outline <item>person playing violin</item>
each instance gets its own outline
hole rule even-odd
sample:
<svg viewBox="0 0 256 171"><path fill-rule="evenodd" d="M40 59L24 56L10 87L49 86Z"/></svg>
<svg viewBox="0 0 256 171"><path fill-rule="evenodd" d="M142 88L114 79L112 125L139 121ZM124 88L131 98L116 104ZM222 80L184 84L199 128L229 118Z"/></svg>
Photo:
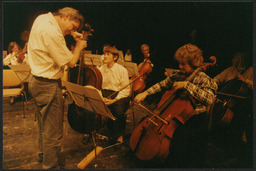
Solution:
<svg viewBox="0 0 256 171"><path fill-rule="evenodd" d="M20 65L23 63L21 62L20 61L18 55L22 50L19 45L15 42L10 42L8 47L8 51L9 53L3 60L3 64L4 68L8 69L10 68L6 65ZM9 103L11 104L11 105L15 103L15 96L12 96ZM24 59L24 63L26 63L25 61ZM23 85L25 84L23 83L22 83Z"/></svg>
<svg viewBox="0 0 256 171"><path fill-rule="evenodd" d="M107 143L123 142L123 135L125 127L126 120L124 115L129 106L130 97L129 99L130 91L129 80L128 73L127 69L120 64L116 63L119 57L118 50L114 47L109 46L105 48L104 53L103 65L98 69L101 71L103 80L102 83L102 96L103 94L105 104L108 106L111 112L116 119L115 121L108 119L106 126L99 131L99 133L108 136L111 140ZM112 94L115 93L115 95Z"/></svg>
<svg viewBox="0 0 256 171"><path fill-rule="evenodd" d="M17 65L26 64L27 58L26 59L27 55L26 52L27 50L25 45L24 49L21 49L19 45L15 42L10 42L8 48L8 53L9 53L3 60L3 64L4 66L9 65Z"/></svg>
<svg viewBox="0 0 256 171"><path fill-rule="evenodd" d="M174 57L179 63L180 72L174 74L170 74L167 78L149 88L145 91L137 95L134 99L135 102L141 102L148 96L167 89L179 89L188 92L191 97L196 101L194 114L184 125L180 125L176 130L173 136L173 142L171 146L173 152L170 156L171 159L177 167L196 166L198 167L200 163L201 164L205 157L205 152L207 143L206 139L208 125L207 127L208 120L207 117L207 108L214 102L215 96L215 92L217 89L217 84L208 76L203 72L199 72L195 77L192 82L183 81L187 77L197 68L203 65L203 58L202 51L196 46L192 44L185 44L176 51Z"/></svg>
<svg viewBox="0 0 256 171"><path fill-rule="evenodd" d="M80 56L80 52L87 46L87 42L83 39L83 35L76 31L82 29L84 21L84 18L77 9L69 7L65 7L55 12L51 12L39 15L35 20L32 26L28 43L28 60L31 70L32 77L31 78L28 85L29 91L34 101L38 125L38 145L39 151L38 158L38 162L42 162L43 169L58 169L62 167L61 155L61 151L63 132L63 119L64 115L63 108L63 96L61 88L61 78L63 75L65 65L71 68L75 66ZM76 41L76 45L73 53L72 54L66 45L64 37L67 35L72 35Z"/></svg>

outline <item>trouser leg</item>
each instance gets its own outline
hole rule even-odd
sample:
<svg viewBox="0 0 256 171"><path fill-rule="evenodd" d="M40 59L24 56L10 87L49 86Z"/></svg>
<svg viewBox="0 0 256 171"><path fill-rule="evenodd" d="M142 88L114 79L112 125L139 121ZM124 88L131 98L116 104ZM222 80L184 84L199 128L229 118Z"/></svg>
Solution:
<svg viewBox="0 0 256 171"><path fill-rule="evenodd" d="M127 110L129 106L129 98L124 98L119 100L110 106L109 107L109 108L112 113L116 118L116 120L114 121L109 119L108 123L108 127L113 134L112 138L115 140L123 134L125 127L126 122L125 117L124 115Z"/></svg>
<svg viewBox="0 0 256 171"><path fill-rule="evenodd" d="M63 110L63 100L61 90L59 84L56 82L48 82L40 81L34 78L33 77L29 84L29 89L33 98L34 98L35 104L38 111L37 117L38 123L38 129L39 137L38 141L39 145L39 153L42 149L43 153L43 169L53 168L59 165L60 152L62 143L63 129L63 121L64 117Z"/></svg>

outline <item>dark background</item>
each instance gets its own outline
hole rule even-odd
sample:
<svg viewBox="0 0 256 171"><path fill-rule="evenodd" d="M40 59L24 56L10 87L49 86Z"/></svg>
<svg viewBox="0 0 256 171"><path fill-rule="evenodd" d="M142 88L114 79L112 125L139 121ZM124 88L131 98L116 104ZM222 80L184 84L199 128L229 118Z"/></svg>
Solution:
<svg viewBox="0 0 256 171"><path fill-rule="evenodd" d="M217 68L212 75L214 75L227 67L231 64L231 59L235 51L244 51L249 52L252 56L252 50L253 36L252 32L253 28L253 2L105 2L101 1L97 2L90 1L84 2L70 2L66 1L60 2L31 2L3 2L3 49L6 50L10 41L20 41L20 33L24 30L30 30L34 19L40 14L56 10L63 7L68 6L78 9L82 13L85 18L85 22L90 23L95 32L88 42L88 49L101 53L103 44L108 43L115 46L124 52L128 49L132 49L134 62L140 57L140 45L143 43L148 43L153 51L160 59L164 67L176 67L173 61L174 52L181 46L191 41L190 32L197 29L197 39L196 44L203 50L206 61L210 56L217 56Z"/></svg>

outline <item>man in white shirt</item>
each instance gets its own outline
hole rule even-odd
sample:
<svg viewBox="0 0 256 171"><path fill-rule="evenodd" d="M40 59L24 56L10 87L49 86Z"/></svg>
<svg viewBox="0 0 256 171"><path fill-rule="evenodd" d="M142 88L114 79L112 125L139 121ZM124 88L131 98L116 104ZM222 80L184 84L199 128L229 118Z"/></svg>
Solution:
<svg viewBox="0 0 256 171"><path fill-rule="evenodd" d="M103 80L102 83L102 92L104 99L105 104L108 106L111 112L116 118L115 122L109 118L106 129L108 133L105 132L107 136L111 136L110 137L113 142L119 141L117 142L123 142L123 132L125 128L125 119L124 114L129 106L129 100L130 90L128 72L126 68L115 62L117 62L119 55L118 50L114 47L107 47L104 52L104 58L103 65L98 69L101 71Z"/></svg>
<svg viewBox="0 0 256 171"><path fill-rule="evenodd" d="M60 168L60 155L63 133L63 121L64 117L63 108L63 101L61 89L61 83L60 79L63 75L65 64L69 67L74 67L78 60L80 52L83 49L87 46L87 42L82 39L83 35L75 31L83 26L84 18L77 10L69 7L64 8L60 9L55 13L48 12L50 13L40 15L36 18L31 29L28 45L28 62L30 66L32 75L33 75L29 83L29 91L35 102L38 125L38 131L39 135L38 144L39 148L38 161L43 163L43 169ZM76 41L76 46L73 53L73 55L67 47L64 37L69 34L72 35Z"/></svg>

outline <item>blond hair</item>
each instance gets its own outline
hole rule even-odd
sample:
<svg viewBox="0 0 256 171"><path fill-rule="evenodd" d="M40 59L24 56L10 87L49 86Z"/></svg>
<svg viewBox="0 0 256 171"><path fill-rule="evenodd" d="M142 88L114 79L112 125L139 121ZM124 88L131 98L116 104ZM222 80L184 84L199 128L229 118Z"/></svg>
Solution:
<svg viewBox="0 0 256 171"><path fill-rule="evenodd" d="M195 68L202 66L203 64L204 58L203 60L202 50L200 49L195 45L188 43L190 44L186 44L179 48L175 53L174 57L177 61L187 63L192 67Z"/></svg>
<svg viewBox="0 0 256 171"><path fill-rule="evenodd" d="M15 42L10 42L8 48L8 53L11 53L13 48L16 46L17 46L19 50L21 50L20 46Z"/></svg>

